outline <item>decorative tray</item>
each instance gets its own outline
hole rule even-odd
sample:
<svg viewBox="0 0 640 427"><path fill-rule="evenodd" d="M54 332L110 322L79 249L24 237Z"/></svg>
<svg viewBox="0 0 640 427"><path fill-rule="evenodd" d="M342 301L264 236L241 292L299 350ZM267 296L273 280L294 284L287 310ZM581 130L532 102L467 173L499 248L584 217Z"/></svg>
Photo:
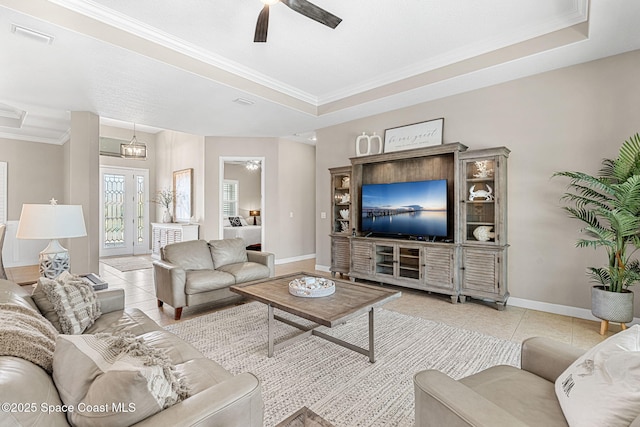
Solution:
<svg viewBox="0 0 640 427"><path fill-rule="evenodd" d="M289 283L289 291L292 295L300 297L307 297L311 298L329 296L335 292L335 282L326 278L310 277L309 276L295 279Z"/></svg>

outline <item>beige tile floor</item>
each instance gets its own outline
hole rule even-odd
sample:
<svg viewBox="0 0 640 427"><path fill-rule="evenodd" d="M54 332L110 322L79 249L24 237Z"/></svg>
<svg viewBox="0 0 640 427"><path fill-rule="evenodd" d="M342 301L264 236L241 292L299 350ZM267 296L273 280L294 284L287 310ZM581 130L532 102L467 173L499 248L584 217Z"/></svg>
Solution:
<svg viewBox="0 0 640 427"><path fill-rule="evenodd" d="M449 296L439 295L403 288L396 288L402 292L402 297L385 305L384 308L410 315L440 322L457 327L477 331L504 339L519 342L530 336L547 336L578 347L586 349L591 347L604 339L599 333L599 323L591 321L511 306L507 305L505 311L499 311L482 303L468 300L465 304L451 304ZM109 284L109 288L124 288L126 306L139 308L160 325L167 325L175 322L173 308L166 305L159 309L157 305L154 290L152 269L123 272L101 263L99 273ZM276 265L276 274L281 275L302 271L311 272L318 275L328 274L314 270L315 259L286 264ZM213 304L205 304L195 307L188 307L183 310L181 322L222 308ZM619 331L619 325L611 325L607 336Z"/></svg>

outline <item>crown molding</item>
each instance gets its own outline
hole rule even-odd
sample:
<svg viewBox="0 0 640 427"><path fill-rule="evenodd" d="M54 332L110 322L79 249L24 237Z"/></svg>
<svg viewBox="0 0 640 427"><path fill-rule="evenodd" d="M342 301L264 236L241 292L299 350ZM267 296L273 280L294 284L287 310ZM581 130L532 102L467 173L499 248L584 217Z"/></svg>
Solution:
<svg viewBox="0 0 640 427"><path fill-rule="evenodd" d="M329 93L324 94L318 97L318 106L334 102L366 92L450 65L535 38L571 27L588 21L589 0L573 0L573 6L564 14L543 22L521 27L516 33L511 33L507 36L502 36L484 39L435 57L429 58L398 70L381 75L373 79Z"/></svg>
<svg viewBox="0 0 640 427"><path fill-rule="evenodd" d="M250 68L237 63L152 26L90 0L48 0L51 2L74 12L96 20L120 30L134 35L197 60L218 68L302 101L317 106L319 98L276 79L271 78Z"/></svg>

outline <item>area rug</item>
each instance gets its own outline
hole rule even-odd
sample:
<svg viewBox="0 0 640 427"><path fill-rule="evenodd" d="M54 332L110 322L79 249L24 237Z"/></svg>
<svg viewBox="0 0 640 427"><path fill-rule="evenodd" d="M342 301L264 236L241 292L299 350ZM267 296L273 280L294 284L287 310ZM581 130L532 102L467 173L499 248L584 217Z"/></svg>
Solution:
<svg viewBox="0 0 640 427"><path fill-rule="evenodd" d="M148 269L153 267L152 262L148 256L128 256L124 257L117 257L101 258L99 261L118 270L122 272L137 270Z"/></svg>
<svg viewBox="0 0 640 427"><path fill-rule="evenodd" d="M265 410L265 427L273 427L304 405L337 427L401 426L414 426L414 406L413 375L420 370L437 369L457 379L498 364L519 365L520 344L383 309L377 309L375 313L375 340L376 362L371 364L367 357L313 336L300 340L276 352L272 358L267 358L267 307L254 301L165 327L192 344L209 358L217 362L234 374L250 371L261 380ZM364 315L345 324L332 329L322 328L323 332L366 348L368 344L368 316ZM296 333L296 329L277 321L276 337L287 337ZM287 314L276 310L278 315L293 318Z"/></svg>

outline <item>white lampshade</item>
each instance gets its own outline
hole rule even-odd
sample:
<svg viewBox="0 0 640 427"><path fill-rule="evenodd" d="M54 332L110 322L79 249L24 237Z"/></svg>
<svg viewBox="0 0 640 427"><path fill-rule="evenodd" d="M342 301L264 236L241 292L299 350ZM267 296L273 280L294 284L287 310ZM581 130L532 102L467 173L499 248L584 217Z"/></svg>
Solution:
<svg viewBox="0 0 640 427"><path fill-rule="evenodd" d="M57 239L82 237L87 235L85 225L82 208L82 205L63 205L41 204L24 204L22 210L18 226L16 237L20 239Z"/></svg>

